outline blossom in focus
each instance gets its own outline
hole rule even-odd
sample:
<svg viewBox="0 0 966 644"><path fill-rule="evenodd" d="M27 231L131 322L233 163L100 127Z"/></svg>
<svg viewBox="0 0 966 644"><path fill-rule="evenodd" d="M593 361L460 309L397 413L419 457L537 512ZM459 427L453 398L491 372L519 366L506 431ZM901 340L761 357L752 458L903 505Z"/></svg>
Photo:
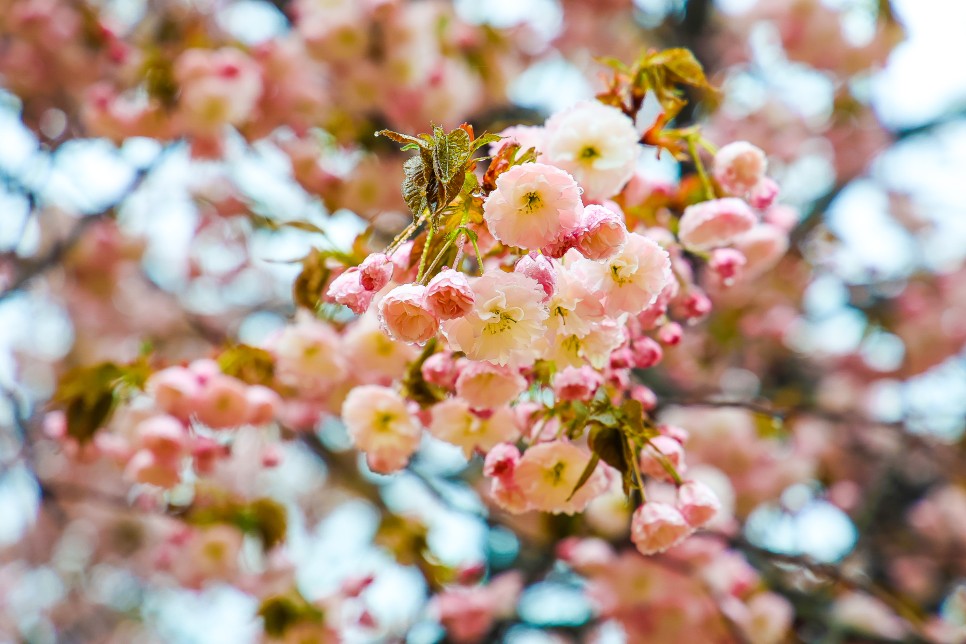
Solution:
<svg viewBox="0 0 966 644"><path fill-rule="evenodd" d="M532 365L542 352L548 308L542 303L545 293L535 280L517 273L504 273L500 271L489 271L471 282L474 296L474 306L464 317L443 322L443 333L454 350L463 351L470 360L483 360L515 368Z"/></svg>
<svg viewBox="0 0 966 644"><path fill-rule="evenodd" d="M605 310L608 315L617 315L621 313L637 314L655 302L658 296L671 279L671 266L669 254L653 240L637 233L629 233L623 248L604 262L597 262L589 259L579 260L573 270L584 277L585 283L590 290L605 296Z"/></svg>
<svg viewBox="0 0 966 644"><path fill-rule="evenodd" d="M584 198L591 201L599 201L617 194L634 173L640 150L638 144L639 136L632 120L619 110L596 101L582 101L568 109L555 114L547 120L542 160L562 168L571 174L584 189Z"/></svg>
<svg viewBox="0 0 966 644"><path fill-rule="evenodd" d="M627 238L627 230L623 219L612 210L600 205L592 204L585 207L580 227L576 234L576 242L575 246L583 255L589 259L600 261L608 259L621 250Z"/></svg>
<svg viewBox="0 0 966 644"><path fill-rule="evenodd" d="M441 320L449 320L463 316L473 306L474 296L467 278L464 274L452 269L444 269L429 282L426 291L426 303L429 309Z"/></svg>
<svg viewBox="0 0 966 644"><path fill-rule="evenodd" d="M439 320L427 304L426 299L427 287L416 284L406 284L395 287L383 297L379 304L380 326L394 339L406 342L421 344L434 337L439 327Z"/></svg>
<svg viewBox="0 0 966 644"><path fill-rule="evenodd" d="M535 249L541 248L567 235L577 227L583 206L578 185L568 173L556 167L541 163L526 163L514 167L500 175L496 181L496 188L484 202L483 211L484 220L493 236L506 245Z"/></svg>
<svg viewBox="0 0 966 644"><path fill-rule="evenodd" d="M699 481L687 481L677 490L677 507L688 523L694 527L700 527L711 521L717 515L721 508L721 504L716 495L709 486Z"/></svg>

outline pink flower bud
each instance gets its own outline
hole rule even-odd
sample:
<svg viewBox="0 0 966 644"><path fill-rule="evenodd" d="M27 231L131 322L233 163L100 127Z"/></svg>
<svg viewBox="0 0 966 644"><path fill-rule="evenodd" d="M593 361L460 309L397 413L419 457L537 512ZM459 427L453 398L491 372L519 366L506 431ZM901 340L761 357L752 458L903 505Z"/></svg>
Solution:
<svg viewBox="0 0 966 644"><path fill-rule="evenodd" d="M268 424L274 420L282 403L281 398L276 392L269 388L261 385L254 385L249 387L246 392L246 397L248 402L249 416L246 423L257 426Z"/></svg>
<svg viewBox="0 0 966 644"><path fill-rule="evenodd" d="M186 451L188 440L187 432L183 424L174 417L167 415L158 415L143 420L136 426L135 431L140 441L141 447L153 453L157 461L176 467L176 462Z"/></svg>
<svg viewBox="0 0 966 644"><path fill-rule="evenodd" d="M520 273L537 281L543 289L546 294L545 301L552 297L556 289L556 283L557 279L556 272L552 263L546 256L540 255L535 252L531 252L530 254L520 259L514 268L514 272Z"/></svg>
<svg viewBox="0 0 966 644"><path fill-rule="evenodd" d="M154 485L164 488L170 488L176 485L180 480L180 476L177 463L161 461L153 452L146 449L142 449L134 454L125 468L125 475L128 479L141 483Z"/></svg>
<svg viewBox="0 0 966 644"><path fill-rule="evenodd" d="M603 383L603 375L589 366L585 365L578 368L568 367L557 373L553 381L554 392L559 400L579 401L588 401L592 399L597 390Z"/></svg>
<svg viewBox="0 0 966 644"><path fill-rule="evenodd" d="M657 405L657 395L649 388L642 385L637 385L631 388L630 393L631 398L640 402L644 410L647 411L653 410Z"/></svg>
<svg viewBox="0 0 966 644"><path fill-rule="evenodd" d="M749 203L757 209L762 210L769 208L777 198L780 191L778 184L769 177L763 177L752 189L749 195Z"/></svg>
<svg viewBox="0 0 966 644"><path fill-rule="evenodd" d="M429 383L450 390L454 388L459 374L459 370L458 363L449 352L441 352L429 356L423 363L421 367L421 371L423 378Z"/></svg>
<svg viewBox="0 0 966 644"><path fill-rule="evenodd" d="M713 519L720 510L721 504L714 492L706 485L698 481L688 481L677 490L677 506L686 521L693 527L703 526Z"/></svg>
<svg viewBox="0 0 966 644"><path fill-rule="evenodd" d="M406 342L422 344L435 336L439 326L439 321L434 312L427 306L426 299L427 286L415 284L406 284L393 288L379 303L379 316L382 329L394 339Z"/></svg>
<svg viewBox="0 0 966 644"><path fill-rule="evenodd" d="M207 437L197 437L192 446L192 455L194 459L194 466L196 471L200 474L211 474L217 461L227 455L226 447Z"/></svg>
<svg viewBox="0 0 966 644"><path fill-rule="evenodd" d="M641 452L640 463L642 473L660 480L670 481L674 478L665 468L665 464L669 466L680 475L686 468L684 460L684 451L681 443L668 436L658 436L650 440Z"/></svg>
<svg viewBox="0 0 966 644"><path fill-rule="evenodd" d="M462 317L472 308L475 298L473 291L466 276L462 273L452 269L444 269L430 281L426 289L426 302L430 310L441 320L450 320Z"/></svg>
<svg viewBox="0 0 966 644"><path fill-rule="evenodd" d="M541 253L545 256L555 259L559 259L565 255L570 249L575 247L577 240L575 234L567 234L558 238L541 248Z"/></svg>
<svg viewBox="0 0 966 644"><path fill-rule="evenodd" d="M667 346L674 346L680 343L682 339L683 333L681 326L675 322L669 322L661 327L658 331L658 340L663 344Z"/></svg>
<svg viewBox="0 0 966 644"><path fill-rule="evenodd" d="M487 454L484 461L483 472L485 476L507 481L512 480L513 473L521 458L521 454L516 446L510 443L500 443L492 448Z"/></svg>
<svg viewBox="0 0 966 644"><path fill-rule="evenodd" d="M625 369L630 368L633 364L633 355L630 347L624 346L613 351L610 356L610 369Z"/></svg>
<svg viewBox="0 0 966 644"><path fill-rule="evenodd" d="M599 261L607 259L618 253L626 241L627 235L626 226L620 215L601 205L587 205L584 210L581 223L576 233L576 247L586 258Z"/></svg>
<svg viewBox="0 0 966 644"><path fill-rule="evenodd" d="M182 420L186 420L192 413L201 389L196 374L184 367L169 367L152 374L147 381L146 389L154 398L155 402L160 409Z"/></svg>
<svg viewBox="0 0 966 644"><path fill-rule="evenodd" d="M279 445L268 445L263 449L261 456L261 462L263 467L268 468L272 468L276 467L281 463L283 455Z"/></svg>
<svg viewBox="0 0 966 644"><path fill-rule="evenodd" d="M724 146L719 150L714 159L713 172L714 177L724 190L732 195L740 196L746 194L754 188L764 176L767 166L767 160L763 150L745 141L737 141Z"/></svg>
<svg viewBox="0 0 966 644"><path fill-rule="evenodd" d="M373 297L373 291L365 289L361 281L361 274L358 268L353 267L348 269L334 279L326 292L326 296L337 303L344 305L358 315L362 314L368 309Z"/></svg>
<svg viewBox="0 0 966 644"><path fill-rule="evenodd" d="M359 267L360 278L360 282L363 288L368 291L380 291L390 280L394 270L394 266L387 256L381 253L375 253L368 256Z"/></svg>
<svg viewBox="0 0 966 644"><path fill-rule="evenodd" d="M686 208L679 222L678 238L683 246L697 250L708 250L728 244L738 236L752 228L757 222L757 217L745 201L737 198L724 198L702 202Z"/></svg>
<svg viewBox="0 0 966 644"><path fill-rule="evenodd" d="M410 281L415 278L416 266L411 266L412 260L412 251L414 247L414 242L410 241L403 244L393 252L390 258L394 266L393 278L398 283L402 283Z"/></svg>
<svg viewBox="0 0 966 644"><path fill-rule="evenodd" d="M746 263L746 257L739 251L732 248L719 248L712 252L708 265L711 270L715 272L722 281L727 284L734 280L738 275L741 269Z"/></svg>
<svg viewBox="0 0 966 644"><path fill-rule="evenodd" d="M689 432L685 429L678 426L664 424L660 424L657 428L661 435L669 437L683 445L689 440Z"/></svg>
<svg viewBox="0 0 966 644"><path fill-rule="evenodd" d="M641 506L634 512L631 525L631 538L638 550L645 555L650 555L662 552L680 543L694 531L677 508L668 504L657 502L650 502Z"/></svg>
<svg viewBox="0 0 966 644"><path fill-rule="evenodd" d="M712 307L711 301L704 292L696 288L692 288L692 290L686 294L676 302L675 314L688 320L698 320L704 317L711 311Z"/></svg>
<svg viewBox="0 0 966 644"><path fill-rule="evenodd" d="M633 341L631 347L634 367L644 369L653 367L660 363L663 358L663 350L658 342L649 337L643 336Z"/></svg>

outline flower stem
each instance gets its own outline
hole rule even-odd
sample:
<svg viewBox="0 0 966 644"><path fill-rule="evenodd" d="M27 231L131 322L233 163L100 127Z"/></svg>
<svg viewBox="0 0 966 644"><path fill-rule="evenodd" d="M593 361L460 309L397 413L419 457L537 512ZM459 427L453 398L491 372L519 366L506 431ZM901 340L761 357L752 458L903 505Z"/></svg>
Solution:
<svg viewBox="0 0 966 644"><path fill-rule="evenodd" d="M704 190L706 199L710 200L715 198L715 194L714 189L700 156L697 146L697 140L701 136L696 132L692 132L687 134L686 138L690 155L691 155Z"/></svg>

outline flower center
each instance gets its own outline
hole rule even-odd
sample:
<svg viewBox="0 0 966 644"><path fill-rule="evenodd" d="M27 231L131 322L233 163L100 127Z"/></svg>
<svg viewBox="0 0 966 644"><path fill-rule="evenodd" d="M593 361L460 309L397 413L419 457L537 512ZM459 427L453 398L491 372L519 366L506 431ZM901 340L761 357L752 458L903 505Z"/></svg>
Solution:
<svg viewBox="0 0 966 644"><path fill-rule="evenodd" d="M528 213L532 213L541 206L542 200L539 194L535 191L531 191L523 195L523 209Z"/></svg>
<svg viewBox="0 0 966 644"><path fill-rule="evenodd" d="M489 311L496 319L486 324L483 329L483 335L492 335L504 332L508 330L519 321L508 311L504 309L493 308Z"/></svg>
<svg viewBox="0 0 966 644"><path fill-rule="evenodd" d="M378 412L374 419L374 424L376 431L387 432L391 430L391 425L395 419L395 415L389 412Z"/></svg>
<svg viewBox="0 0 966 644"><path fill-rule="evenodd" d="M552 468L547 471L546 478L553 486L557 486L561 481L565 469L565 465L562 461L556 463Z"/></svg>
<svg viewBox="0 0 966 644"><path fill-rule="evenodd" d="M596 148L592 146L588 145L581 149L579 155L579 159L586 162L591 161L601 156L600 152Z"/></svg>

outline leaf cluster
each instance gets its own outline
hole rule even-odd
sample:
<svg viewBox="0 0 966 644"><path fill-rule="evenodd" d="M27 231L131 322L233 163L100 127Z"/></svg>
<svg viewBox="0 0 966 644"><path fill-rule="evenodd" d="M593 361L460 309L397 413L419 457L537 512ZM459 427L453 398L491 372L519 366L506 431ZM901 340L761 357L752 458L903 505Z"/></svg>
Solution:
<svg viewBox="0 0 966 644"><path fill-rule="evenodd" d="M52 398L52 406L65 412L68 435L83 444L91 440L97 431L109 422L119 401L132 391L143 389L146 381L151 374L151 368L146 357L142 356L130 364L120 364L112 362L103 362L93 365L74 368L62 374Z"/></svg>
<svg viewBox="0 0 966 644"><path fill-rule="evenodd" d="M266 635L275 638L281 638L292 627L301 623L321 624L324 620L325 615L320 609L307 601L297 590L288 594L272 596L263 600L258 609L257 614L263 621L263 629Z"/></svg>
<svg viewBox="0 0 966 644"><path fill-rule="evenodd" d="M188 523L197 526L206 526L225 524L234 526L243 532L258 537L266 551L284 542L287 532L287 517L285 507L274 499L264 497L246 501L230 498L206 498L195 503L186 512L182 518Z"/></svg>
<svg viewBox="0 0 966 644"><path fill-rule="evenodd" d="M571 493L571 497L585 485L601 460L621 473L624 494L629 495L636 488L643 494L642 483L637 458L643 446L658 434L656 428L646 421L641 403L632 399L624 400L620 406L614 406L606 396L597 397L590 405L581 405L572 424L572 429L579 435L586 431L588 444L593 455Z"/></svg>
<svg viewBox="0 0 966 644"><path fill-rule="evenodd" d="M480 147L500 139L498 135L486 134L474 139L471 127L465 125L449 132L438 126L434 126L432 134L408 135L389 130L381 130L375 135L384 136L403 145L402 150L418 152L404 163L404 180L402 186L402 195L417 222L428 211L432 227L437 228L439 216L450 203L461 193L469 171L474 163L473 155Z"/></svg>

